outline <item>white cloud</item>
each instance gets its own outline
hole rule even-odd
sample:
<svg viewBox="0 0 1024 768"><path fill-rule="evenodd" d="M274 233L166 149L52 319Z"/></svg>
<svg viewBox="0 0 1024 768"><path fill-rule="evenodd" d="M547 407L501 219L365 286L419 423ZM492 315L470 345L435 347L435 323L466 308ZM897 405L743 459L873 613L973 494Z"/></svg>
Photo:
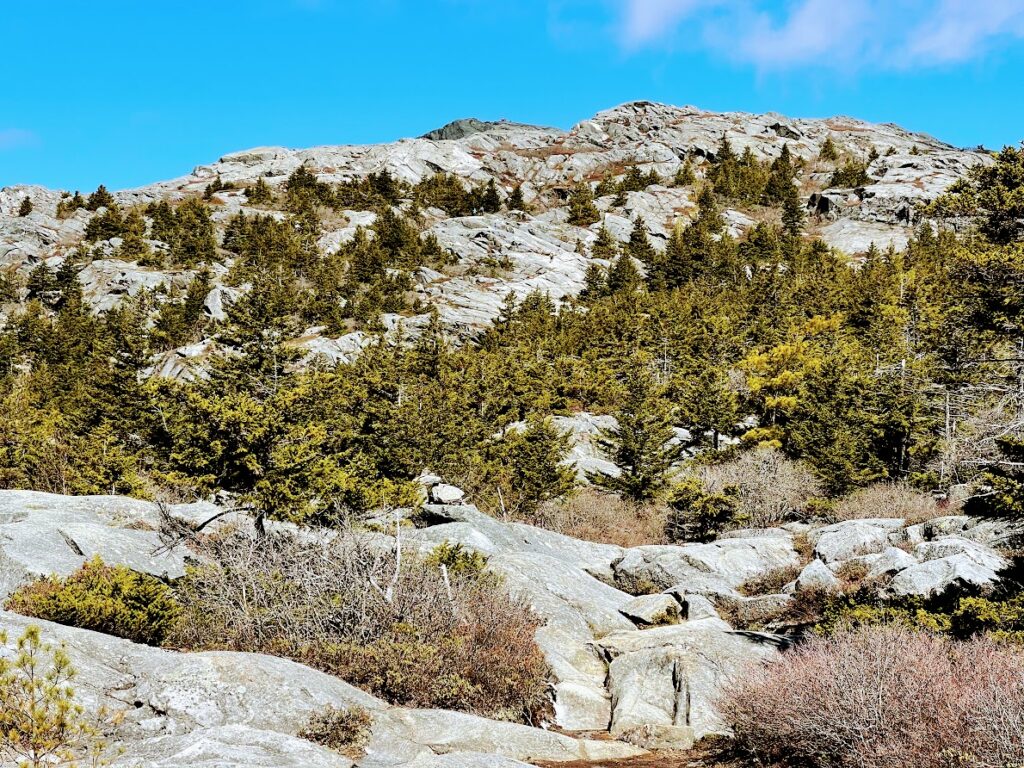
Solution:
<svg viewBox="0 0 1024 768"><path fill-rule="evenodd" d="M680 23L698 11L719 4L714 0L627 0L624 17L622 21L622 40L628 47L637 47L662 38Z"/></svg>
<svg viewBox="0 0 1024 768"><path fill-rule="evenodd" d="M35 133L25 130L12 128L10 129L0 129L0 151L16 149L31 146L38 144L39 140Z"/></svg>
<svg viewBox="0 0 1024 768"><path fill-rule="evenodd" d="M669 45L681 37L695 41L722 57L749 63L766 70L813 64L827 68L862 67L880 69L932 66L965 61L984 55L993 45L1024 37L1024 1L1016 0L746 0L725 3L718 0L621 0L620 44L628 50L646 47Z"/></svg>
<svg viewBox="0 0 1024 768"><path fill-rule="evenodd" d="M907 56L910 61L952 62L968 60L984 52L990 43L1000 38L1011 37L1024 37L1024 5L1018 0L942 0L934 12L915 29L908 39Z"/></svg>

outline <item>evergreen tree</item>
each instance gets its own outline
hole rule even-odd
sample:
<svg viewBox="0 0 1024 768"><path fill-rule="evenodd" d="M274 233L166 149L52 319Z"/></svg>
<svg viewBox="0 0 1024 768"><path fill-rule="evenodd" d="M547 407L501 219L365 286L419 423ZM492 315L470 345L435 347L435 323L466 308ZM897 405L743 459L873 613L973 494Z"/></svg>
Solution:
<svg viewBox="0 0 1024 768"><path fill-rule="evenodd" d="M523 197L521 185L517 184L513 189L506 203L508 210L526 211L526 205Z"/></svg>
<svg viewBox="0 0 1024 768"><path fill-rule="evenodd" d="M608 288L606 270L596 263L590 263L587 267L584 278L584 287L580 294L581 299L592 300L603 297L608 292Z"/></svg>
<svg viewBox="0 0 1024 768"><path fill-rule="evenodd" d="M624 251L612 265L608 272L607 279L607 292L613 294L624 292L633 292L640 284L642 280L640 273L629 254Z"/></svg>
<svg viewBox="0 0 1024 768"><path fill-rule="evenodd" d="M26 196L22 201L19 207L17 215L20 217L27 217L33 210L33 205L31 197Z"/></svg>
<svg viewBox="0 0 1024 768"><path fill-rule="evenodd" d="M86 209L94 212L102 208L112 208L115 204L114 198L102 183L88 198L85 205Z"/></svg>
<svg viewBox="0 0 1024 768"><path fill-rule="evenodd" d="M580 182L571 190L569 198L569 215L568 222L573 225L584 227L591 225L600 219L600 215L594 203L593 193L589 185L584 182Z"/></svg>
<svg viewBox="0 0 1024 768"><path fill-rule="evenodd" d="M481 209L487 213L495 213L501 210L501 201L493 178L490 178L481 196Z"/></svg>
<svg viewBox="0 0 1024 768"><path fill-rule="evenodd" d="M602 451L619 469L618 477L598 472L589 473L588 477L594 484L620 493L627 498L640 502L651 501L666 487L672 465L681 457L682 447L675 439L671 407L662 399L660 389L655 383L646 360L635 357L630 366L626 377L624 398L621 408L616 412L617 426L602 432L598 445Z"/></svg>
<svg viewBox="0 0 1024 768"><path fill-rule="evenodd" d="M696 182L696 176L691 159L687 157L676 173L673 179L673 186L678 187L690 186Z"/></svg>
<svg viewBox="0 0 1024 768"><path fill-rule="evenodd" d="M263 177L261 175L251 187L247 187L245 191L247 202L251 205L262 205L271 203L273 198L270 188Z"/></svg>
<svg viewBox="0 0 1024 768"><path fill-rule="evenodd" d="M625 250L629 255L646 265L654 263L656 256L656 252L649 238L649 231L643 217L637 216L634 220L629 240Z"/></svg>
<svg viewBox="0 0 1024 768"><path fill-rule="evenodd" d="M830 135L825 138L819 151L819 159L828 162L835 162L838 158L838 150L831 136Z"/></svg>
<svg viewBox="0 0 1024 768"><path fill-rule="evenodd" d="M965 510L970 514L981 516L1019 520L1024 520L1024 440L1019 437L1008 437L997 440L999 456L988 463L982 475L978 490L965 504Z"/></svg>

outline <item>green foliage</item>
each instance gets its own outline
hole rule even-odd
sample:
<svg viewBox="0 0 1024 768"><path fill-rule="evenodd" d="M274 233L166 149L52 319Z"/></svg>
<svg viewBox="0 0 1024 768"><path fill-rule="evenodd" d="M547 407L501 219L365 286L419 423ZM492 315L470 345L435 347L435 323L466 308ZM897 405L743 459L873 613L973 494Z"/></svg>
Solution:
<svg viewBox="0 0 1024 768"><path fill-rule="evenodd" d="M585 227L600 220L600 214L594 202L593 192L588 183L580 182L569 193L568 210L569 215L568 222L573 225Z"/></svg>
<svg viewBox="0 0 1024 768"><path fill-rule="evenodd" d="M487 558L479 552L465 549L461 543L452 544L446 541L433 548L425 560L427 565L439 568L443 565L449 574L462 576L477 577L483 573L487 563Z"/></svg>
<svg viewBox="0 0 1024 768"><path fill-rule="evenodd" d="M830 135L825 138L819 151L819 159L828 162L833 162L837 160L839 155L838 150L831 136Z"/></svg>
<svg viewBox="0 0 1024 768"><path fill-rule="evenodd" d="M697 541L704 542L713 540L738 523L739 488L733 485L727 486L719 493L708 492L698 477L688 477L674 486L669 501L671 511L666 523L666 532L669 539L675 542Z"/></svg>
<svg viewBox="0 0 1024 768"><path fill-rule="evenodd" d="M6 609L28 616L100 632L151 645L160 645L178 618L179 610L170 588L156 578L133 571L124 566L108 566L97 556L67 578L46 577L22 587L7 600Z"/></svg>
<svg viewBox="0 0 1024 768"><path fill-rule="evenodd" d="M25 196L19 206L17 214L20 217L25 217L32 213L33 209L33 203L31 197Z"/></svg>
<svg viewBox="0 0 1024 768"><path fill-rule="evenodd" d="M112 195L102 183L88 198L84 207L88 210L93 212L97 211L101 208L111 208L116 204Z"/></svg>
<svg viewBox="0 0 1024 768"><path fill-rule="evenodd" d="M507 207L510 211L514 210L525 211L527 208L523 197L521 185L517 184L513 189L506 203Z"/></svg>
<svg viewBox="0 0 1024 768"><path fill-rule="evenodd" d="M848 188L861 187L869 184L875 181L867 174L867 166L865 163L852 160L848 160L840 167L835 170L832 175L829 182L829 187L837 187Z"/></svg>
<svg viewBox="0 0 1024 768"><path fill-rule="evenodd" d="M76 190L73 196L65 193L57 205L56 214L58 219L63 219L73 214L78 210L86 207L87 203L80 193Z"/></svg>
<svg viewBox="0 0 1024 768"><path fill-rule="evenodd" d="M970 216L979 216L981 220L980 230L985 237L995 244L1004 245L1024 239L1024 156L1024 147L1019 149L1007 146L997 154L993 164L979 164L970 171L968 177L957 182L929 207L929 212L943 217Z"/></svg>
<svg viewBox="0 0 1024 768"><path fill-rule="evenodd" d="M247 202L251 205L265 205L271 203L273 199L273 195L268 184L263 177L259 177L253 185L244 190Z"/></svg>
<svg viewBox="0 0 1024 768"><path fill-rule="evenodd" d="M77 699L71 683L76 673L65 650L43 642L38 627L30 625L16 641L13 656L6 653L0 656L0 760L3 764L23 768L42 768L46 766L62 766L74 768L80 759L88 760L91 765L104 765L102 754L105 746L96 727L91 723ZM9 637L0 630L0 646L6 646Z"/></svg>
<svg viewBox="0 0 1024 768"><path fill-rule="evenodd" d="M673 421L673 409L660 398L660 389L650 372L648 362L640 357L631 362L625 381L622 406L616 413L617 426L603 431L598 442L600 449L620 469L617 477L598 472L588 474L591 482L640 502L652 500L667 485L669 470L682 454L682 446L676 442Z"/></svg>
<svg viewBox="0 0 1024 768"><path fill-rule="evenodd" d="M981 516L1024 520L1024 440L1007 437L996 440L1001 455L987 465L980 481L980 489L965 503L965 509L968 513Z"/></svg>
<svg viewBox="0 0 1024 768"><path fill-rule="evenodd" d="M498 511L519 517L527 516L543 503L568 494L574 488L574 471L563 463L570 449L569 436L557 430L550 420L531 415L521 429L510 430L500 439L492 441L481 449L478 477L471 481L471 486L478 489L487 506Z"/></svg>

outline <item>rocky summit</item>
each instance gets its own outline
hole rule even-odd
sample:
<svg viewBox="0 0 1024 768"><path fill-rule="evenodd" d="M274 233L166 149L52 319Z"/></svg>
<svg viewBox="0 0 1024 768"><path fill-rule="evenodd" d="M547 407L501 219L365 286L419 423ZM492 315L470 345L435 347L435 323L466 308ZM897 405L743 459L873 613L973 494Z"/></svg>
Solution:
<svg viewBox="0 0 1024 768"><path fill-rule="evenodd" d="M469 186L494 182L502 198L518 187L528 212L520 210L452 216L436 206L422 211L423 227L452 258L440 270L421 265L414 273L415 311L384 315L383 324L392 331L416 332L434 307L449 330L463 336L477 332L497 316L508 293L520 299L537 290L559 301L580 294L599 227L606 226L618 241L626 241L636 218L646 223L655 249L663 249L674 226L691 221L697 212L694 183L671 184L685 163L692 162L697 182L726 139L737 154L748 152L758 161L772 161L787 147L793 157L808 164L798 180L802 204L810 218L807 232L852 258L871 248L905 247L922 209L977 164L992 162L988 153L960 149L891 124L872 124L851 118L795 119L776 114L718 113L637 101L598 114L567 131L512 123L459 120L423 136L387 144L296 149L261 147L229 154L180 178L114 193L112 200L124 208L162 201L179 202L223 185L209 196L215 227L221 231L236 213L285 215L273 205L254 207L243 190L258 179L278 190L300 166L328 184L349 181L386 171L398 180L414 185L437 174L449 174ZM40 262L55 268L81 245L91 213L82 208L56 215L66 192L29 186L0 189L0 270L26 275ZM78 274L88 301L99 312L146 291L159 298L184 289L202 265L214 272L203 308L213 320L223 320L225 309L249 284L230 276L231 256L171 269L145 265L120 257L120 238L92 241L88 267ZM569 223L565 200L574 185L624 173L628 168L656 174L660 181L635 191L597 197L600 221L585 227ZM368 341L364 330L333 336L314 325L293 339L308 360L350 361ZM376 208L340 210L318 233L317 245L325 254L335 250L376 219ZM201 369L215 342L211 339L181 347L154 361L153 373L186 378ZM827 141L848 161L863 164L865 176L849 186L818 160ZM757 206L725 209L729 234L739 238L765 216ZM32 212L17 216L24 199L32 199ZM155 241L149 244L159 252L169 244Z"/></svg>

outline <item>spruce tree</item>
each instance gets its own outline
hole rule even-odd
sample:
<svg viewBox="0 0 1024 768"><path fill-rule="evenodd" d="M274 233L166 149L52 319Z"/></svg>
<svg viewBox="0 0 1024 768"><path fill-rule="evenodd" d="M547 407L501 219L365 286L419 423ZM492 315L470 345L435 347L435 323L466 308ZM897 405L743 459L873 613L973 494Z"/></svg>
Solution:
<svg viewBox="0 0 1024 768"><path fill-rule="evenodd" d="M692 162L688 156L683 164L679 168L676 173L673 180L673 186L678 187L690 186L696 182L696 175L694 171Z"/></svg>
<svg viewBox="0 0 1024 768"><path fill-rule="evenodd" d="M262 205L272 202L272 194L270 188L262 176L257 178L255 184L245 190L247 201L250 205Z"/></svg>
<svg viewBox="0 0 1024 768"><path fill-rule="evenodd" d="M500 211L501 207L501 200L499 195L493 178L488 180L487 184L481 197L481 207L484 212L493 213Z"/></svg>
<svg viewBox="0 0 1024 768"><path fill-rule="evenodd" d="M656 252L649 238L649 231L643 217L637 216L634 220L630 237L625 249L627 253L645 265L649 265L655 262Z"/></svg>
<svg viewBox="0 0 1024 768"><path fill-rule="evenodd" d="M600 218L600 214L594 203L594 195L588 183L580 182L572 190L569 197L569 217L568 222L573 225L585 227L597 222Z"/></svg>
<svg viewBox="0 0 1024 768"><path fill-rule="evenodd" d="M671 406L664 399L660 388L653 379L647 360L639 356L631 362L626 375L624 396L621 408L616 413L617 426L603 431L598 441L599 448L619 469L618 477L595 471L587 474L590 481L599 486L620 493L627 498L639 502L651 501L666 487L672 466L682 455L682 447L675 439Z"/></svg>
<svg viewBox="0 0 1024 768"><path fill-rule="evenodd" d="M521 185L517 184L513 189L506 203L508 210L526 211L526 207L523 196Z"/></svg>
<svg viewBox="0 0 1024 768"><path fill-rule="evenodd" d="M819 152L819 159L828 162L835 162L838 158L838 150L831 136L830 135L825 138Z"/></svg>
<svg viewBox="0 0 1024 768"><path fill-rule="evenodd" d="M611 294L622 292L633 292L640 284L642 279L639 271L635 265L631 256L627 253L622 253L609 269L607 277L607 292Z"/></svg>
<svg viewBox="0 0 1024 768"><path fill-rule="evenodd" d="M100 184L94 193L91 194L86 202L85 207L87 210L95 212L101 208L111 208L114 204L114 198L104 185Z"/></svg>
<svg viewBox="0 0 1024 768"><path fill-rule="evenodd" d="M20 217L28 216L33 210L33 205L31 197L25 197L20 204L17 215Z"/></svg>

